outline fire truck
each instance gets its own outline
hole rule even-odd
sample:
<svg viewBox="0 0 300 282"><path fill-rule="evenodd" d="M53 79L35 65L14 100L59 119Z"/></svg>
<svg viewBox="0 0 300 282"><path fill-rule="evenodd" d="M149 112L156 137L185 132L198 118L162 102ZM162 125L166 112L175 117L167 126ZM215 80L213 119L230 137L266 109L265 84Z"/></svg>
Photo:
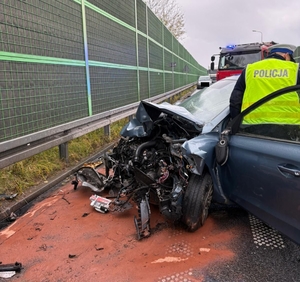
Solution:
<svg viewBox="0 0 300 282"><path fill-rule="evenodd" d="M220 47L220 54L214 54L211 58L211 71L215 70L215 65L214 61L216 56L219 56L219 61L218 66L216 70L216 79L217 81L229 76L240 74L245 67L249 64L264 59L268 54L268 47L278 43L272 42L254 43L250 43L234 45L229 45L225 47Z"/></svg>

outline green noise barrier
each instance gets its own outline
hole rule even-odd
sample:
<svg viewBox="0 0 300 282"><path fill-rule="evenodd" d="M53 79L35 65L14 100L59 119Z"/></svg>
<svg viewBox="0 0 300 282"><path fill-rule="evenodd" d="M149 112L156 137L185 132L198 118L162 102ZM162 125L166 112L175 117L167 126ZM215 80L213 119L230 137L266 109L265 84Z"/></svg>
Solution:
<svg viewBox="0 0 300 282"><path fill-rule="evenodd" d="M0 142L7 141L69 122L100 113L161 94L196 81L199 76L207 73L206 69L200 65L173 36L145 4L142 0L33 0L1 0L0 5L0 107L1 114L0 125Z"/></svg>

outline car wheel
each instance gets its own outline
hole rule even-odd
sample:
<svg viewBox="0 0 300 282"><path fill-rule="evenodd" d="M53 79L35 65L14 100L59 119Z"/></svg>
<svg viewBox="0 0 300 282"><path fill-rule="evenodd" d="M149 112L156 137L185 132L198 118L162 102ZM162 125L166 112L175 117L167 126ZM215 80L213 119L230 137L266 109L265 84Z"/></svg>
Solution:
<svg viewBox="0 0 300 282"><path fill-rule="evenodd" d="M197 89L200 89L201 87L197 85Z"/></svg>
<svg viewBox="0 0 300 282"><path fill-rule="evenodd" d="M203 225L208 215L208 210L210 206L212 198L213 190L213 186L211 177L209 173L204 173L203 175L199 175L193 174L190 179L184 196L183 203L183 216L182 221L186 226L188 231L192 232L196 230Z"/></svg>

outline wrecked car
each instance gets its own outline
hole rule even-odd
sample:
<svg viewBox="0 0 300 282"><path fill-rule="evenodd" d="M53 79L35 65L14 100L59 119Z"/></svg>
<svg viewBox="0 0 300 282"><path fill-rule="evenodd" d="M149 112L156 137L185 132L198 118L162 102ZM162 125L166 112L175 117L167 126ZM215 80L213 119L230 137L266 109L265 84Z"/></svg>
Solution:
<svg viewBox="0 0 300 282"><path fill-rule="evenodd" d="M194 231L203 225L208 215L208 209L211 202L213 191L213 183L207 167L199 155L197 163L182 152L182 146L186 141L213 130L219 131L218 125L228 114L228 94L233 89L236 79L225 79L205 89L198 91L179 105L172 105L166 102L158 104L142 101L139 106L135 116L121 131L121 137L117 145L97 162L85 166L77 171L74 186L79 184L90 188L95 192L100 193L104 190L109 190L113 199L109 205L109 210L125 210L131 207L132 201L138 208L138 215L134 220L139 240L150 235L150 204L158 206L160 213L169 221L183 223L187 231ZM104 206L106 200L92 198L93 203L97 204L97 210L101 211L102 201ZM97 169L102 163L105 167L105 173L100 173ZM205 154L199 147L199 154ZM102 207L104 212L108 207Z"/></svg>
<svg viewBox="0 0 300 282"><path fill-rule="evenodd" d="M231 76L215 83L209 87L198 91L177 106L166 103L158 104L141 101L135 117L121 131L121 139L112 151L103 156L98 164L105 165L105 174L97 173L97 167L84 167L77 172L75 184L90 187L93 191L98 192L108 189L111 201L107 204L105 199L98 202L98 209L123 211L131 207L132 202L139 210L134 220L139 240L151 234L150 225L151 208L156 205L166 220L182 223L188 231L194 231L203 225L208 215L208 210L212 201L225 205L237 204L273 228L300 244L300 218L299 207L300 187L300 124L292 125L273 124L253 125L243 125L243 119L251 112L279 96L300 92L300 86L295 86L277 91L262 99L245 110L232 121L229 116L229 98L238 76Z"/></svg>

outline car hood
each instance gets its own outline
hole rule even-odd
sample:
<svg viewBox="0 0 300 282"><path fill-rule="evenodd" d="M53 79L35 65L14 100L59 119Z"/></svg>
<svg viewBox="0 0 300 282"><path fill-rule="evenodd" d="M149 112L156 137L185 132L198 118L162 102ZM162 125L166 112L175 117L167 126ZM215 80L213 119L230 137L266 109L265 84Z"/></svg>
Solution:
<svg viewBox="0 0 300 282"><path fill-rule="evenodd" d="M132 137L133 136L141 137L149 135L152 129L153 123L163 114L168 115L177 120L181 122L194 131L201 133L204 125L204 121L200 121L193 115L183 107L177 105L173 105L165 102L160 104L153 103L151 102L141 101L139 105L137 110L135 119L131 120L127 125L125 125L121 131L121 135L125 137L128 136Z"/></svg>

